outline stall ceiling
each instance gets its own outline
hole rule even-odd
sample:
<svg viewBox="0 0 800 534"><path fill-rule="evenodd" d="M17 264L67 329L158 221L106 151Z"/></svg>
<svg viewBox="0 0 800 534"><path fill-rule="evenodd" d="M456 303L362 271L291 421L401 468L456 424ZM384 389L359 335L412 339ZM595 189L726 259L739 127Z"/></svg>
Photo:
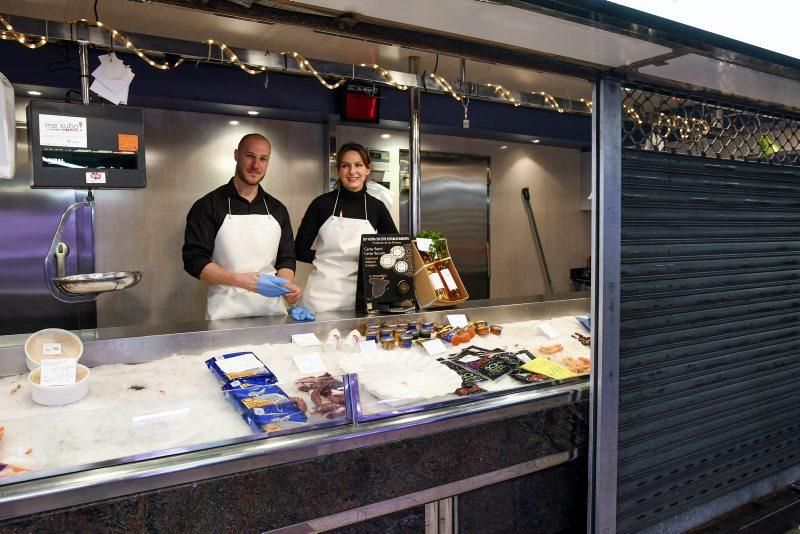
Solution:
<svg viewBox="0 0 800 534"><path fill-rule="evenodd" d="M495 2L468 0L405 0L401 2L392 2L377 0L300 0L286 3L307 7L314 6L324 9L329 13L354 13L369 19L384 20L458 37L507 45L535 52L555 55L597 65L620 67L672 52L670 48L569 21Z"/></svg>
<svg viewBox="0 0 800 534"><path fill-rule="evenodd" d="M334 16L348 15L353 18L433 33L547 54L574 62L615 69L633 79L639 78L711 90L772 104L797 108L800 94L800 75L793 59L773 54L767 61L760 58L771 53L733 40L725 40L712 33L685 39L670 20L657 25L661 30L634 21L636 10L629 10L630 21L623 12L614 17L622 17L613 30L599 27L593 9L593 2L584 2L584 19L568 20L544 13L558 13L559 2L475 0L406 0L402 3L376 0L282 0L281 4Z"/></svg>
<svg viewBox="0 0 800 534"><path fill-rule="evenodd" d="M639 70L643 74L679 81L684 84L704 87L726 93L737 94L752 99L778 103L790 107L797 107L800 102L800 83L796 81L710 58L694 54L673 59L660 65L645 66Z"/></svg>
<svg viewBox="0 0 800 534"><path fill-rule="evenodd" d="M347 37L281 24L268 24L226 17L210 13L161 4L133 2L129 0L100 0L98 4L98 19L124 32L146 34L192 41L201 41L212 38L238 48L278 52L295 50L306 57L351 64L376 63L390 70L408 71L408 56L420 56L421 70L434 71L450 80L459 78L460 59L452 56L440 56L437 66L435 53L388 44ZM591 85L587 81L559 75L472 61L466 62L466 79L473 82L499 84L511 89L522 91L546 92L556 96L574 99L591 99ZM0 13L57 21L69 21L81 18L94 19L94 0L73 0L66 2L55 0L0 0ZM630 57L640 58L645 51ZM587 48L595 48L590 42Z"/></svg>

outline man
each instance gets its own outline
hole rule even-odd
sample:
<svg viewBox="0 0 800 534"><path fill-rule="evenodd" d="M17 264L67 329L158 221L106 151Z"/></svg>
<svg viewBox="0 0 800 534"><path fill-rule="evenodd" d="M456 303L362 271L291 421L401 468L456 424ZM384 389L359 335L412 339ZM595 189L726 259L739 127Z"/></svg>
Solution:
<svg viewBox="0 0 800 534"><path fill-rule="evenodd" d="M228 183L216 189L195 202L187 216L184 245L182 250L184 269L191 275L209 284L206 318L210 320L267 315L286 315L286 308L281 298L294 305L299 299L302 291L293 282L295 274L295 257L292 231L288 212L283 204L263 190L259 184L266 175L272 148L266 137L252 132L241 139L234 153L236 163L235 174Z"/></svg>

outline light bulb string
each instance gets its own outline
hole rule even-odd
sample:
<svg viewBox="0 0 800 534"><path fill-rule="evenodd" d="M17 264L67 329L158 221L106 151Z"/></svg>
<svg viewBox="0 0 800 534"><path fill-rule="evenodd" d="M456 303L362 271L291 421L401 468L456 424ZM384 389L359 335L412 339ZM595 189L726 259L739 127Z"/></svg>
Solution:
<svg viewBox="0 0 800 534"><path fill-rule="evenodd" d="M345 78L340 78L332 84L327 81L311 64L308 60L298 53L293 51L280 53L286 57L291 56L296 60L300 68L314 76L322 85L331 90L335 90L347 81Z"/></svg>
<svg viewBox="0 0 800 534"><path fill-rule="evenodd" d="M428 75L437 82L437 84L453 97L457 101L463 106L465 119L468 115L468 111L470 100L469 94L465 94L457 93L448 81L443 77L434 73Z"/></svg>
<svg viewBox="0 0 800 534"><path fill-rule="evenodd" d="M267 70L265 66L250 66L241 61L235 52L223 42L212 39L203 40L203 43L209 45L209 53L208 58L211 59L211 47L215 46L218 47L221 53L221 60L225 61L223 56L227 55L232 62L245 72L252 75L260 74Z"/></svg>
<svg viewBox="0 0 800 534"><path fill-rule="evenodd" d="M488 82L487 86L494 89L495 92L511 103L516 107L520 107L521 102L514 97L511 92L502 85L489 83Z"/></svg>
<svg viewBox="0 0 800 534"><path fill-rule="evenodd" d="M0 40L9 40L14 41L28 48L33 49L38 48L45 45L48 41L46 36L35 36L16 31L7 19L0 14L0 22L3 28L0 32Z"/></svg>
<svg viewBox="0 0 800 534"><path fill-rule="evenodd" d="M379 65L375 64L360 64L361 67L371 68L377 71L382 78L391 86L403 91L407 90L409 88L405 85L401 84L395 80L391 73L387 70Z"/></svg>
<svg viewBox="0 0 800 534"><path fill-rule="evenodd" d="M183 63L184 59L180 58L171 66L168 61L158 62L152 59L140 49L136 47L128 37L113 27L100 21L90 21L86 19L78 19L67 23L71 25L75 25L82 23L98 28L107 32L111 36L112 50L113 52L113 43L115 39L123 43L125 48L132 51L144 61L153 67L162 70L166 70L174 68Z"/></svg>
<svg viewBox="0 0 800 534"><path fill-rule="evenodd" d="M167 61L159 62L154 60L134 45L133 41L120 31L101 21L92 21L85 19L79 19L67 23L71 25L83 23L106 31L110 36L110 48L113 53L115 41L122 43L125 49L133 52L152 67L162 70L172 69L184 62L184 58L180 58L172 65ZM0 23L4 29L0 30L0 40L12 40L29 48L39 48L48 42L47 36L34 36L16 31L7 19L0 14ZM207 60L211 62L211 48L215 46L221 51L220 60L224 62L226 56L234 64L247 73L253 75L261 74L268 71L267 66L255 66L244 63L226 43L213 39L201 41L210 47ZM304 56L294 51L280 52L284 59L284 66L288 57L295 59L299 67L313 76L326 88L335 90L347 81L340 77L333 83L327 81ZM471 94L456 92L452 85L443 77L435 72L427 74L446 92L462 105L466 116ZM400 90L406 91L408 86L397 81L390 71L379 65L362 63L361 67L370 68L376 71L387 84ZM522 101L514 97L511 91L499 84L486 83L495 93L516 107L521 105ZM542 96L545 104L561 113L565 111L553 96L543 91L538 92L532 91L532 93ZM593 102L581 100L591 112Z"/></svg>

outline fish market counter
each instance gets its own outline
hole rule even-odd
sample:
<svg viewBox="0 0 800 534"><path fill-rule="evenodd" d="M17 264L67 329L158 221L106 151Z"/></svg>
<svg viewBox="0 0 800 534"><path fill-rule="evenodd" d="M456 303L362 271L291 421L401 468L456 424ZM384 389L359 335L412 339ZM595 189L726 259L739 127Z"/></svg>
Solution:
<svg viewBox="0 0 800 534"><path fill-rule="evenodd" d="M547 532L583 528L587 488L586 448L588 439L589 301L581 294L558 299L512 303L478 302L456 309L401 315L353 318L344 314L321 314L317 322L304 324L278 319L253 319L210 323L190 331L136 333L102 330L80 333L84 348L80 363L90 369L88 396L69 405L47 406L34 403L21 338L0 344L0 525L5 533L46 530L263 532L360 531Z"/></svg>

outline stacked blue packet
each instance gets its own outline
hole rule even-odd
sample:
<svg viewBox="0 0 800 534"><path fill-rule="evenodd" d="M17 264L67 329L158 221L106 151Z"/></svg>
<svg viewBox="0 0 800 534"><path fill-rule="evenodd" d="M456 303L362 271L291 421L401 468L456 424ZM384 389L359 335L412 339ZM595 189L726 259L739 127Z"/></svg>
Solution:
<svg viewBox="0 0 800 534"><path fill-rule="evenodd" d="M225 384L241 379L246 379L252 383L271 384L277 382L277 378L263 362L252 352L238 352L216 356L210 359L205 362L208 368L216 375L219 380Z"/></svg>
<svg viewBox="0 0 800 534"><path fill-rule="evenodd" d="M300 427L306 424L307 418L293 401L292 403L285 403L255 408L243 414L243 418L255 432L276 432Z"/></svg>

